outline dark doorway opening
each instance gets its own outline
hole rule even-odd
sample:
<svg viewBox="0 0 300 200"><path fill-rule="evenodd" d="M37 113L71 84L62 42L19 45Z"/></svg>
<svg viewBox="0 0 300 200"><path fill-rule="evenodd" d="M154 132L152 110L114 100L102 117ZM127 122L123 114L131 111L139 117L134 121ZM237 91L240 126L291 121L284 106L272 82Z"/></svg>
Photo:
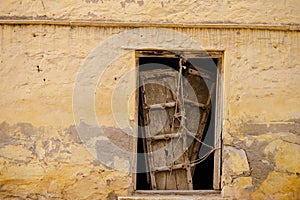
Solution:
<svg viewBox="0 0 300 200"><path fill-rule="evenodd" d="M209 190L214 189L213 183L214 179L214 154L210 147L214 147L215 143L215 109L216 93L217 69L218 59L204 58L193 58L184 62L184 68L181 69L181 75L192 82L190 83L195 91L199 104L203 103L201 99L203 96L207 95L203 88L208 88L210 99L210 108L202 135L199 140L206 145L201 145L197 153L195 160L199 161L194 166L192 176L192 190ZM139 153L137 164L138 173L136 175L136 190L150 190L154 189L151 180L149 166L149 158L147 155L145 132L144 128L147 124L143 108L145 104L143 97L143 89L140 86L139 93L139 105L138 110L139 116L138 120L139 130L139 135L137 147L137 153ZM147 55L146 57L138 56L139 72L139 80L140 76L143 72L147 72L162 71L170 69L177 72L180 72L180 57L172 56L174 57L152 56ZM203 115L203 111L199 108L199 112ZM189 78L193 75L198 77ZM180 184L181 180L177 182ZM177 189L181 187L176 186ZM191 71L194 73L191 75Z"/></svg>

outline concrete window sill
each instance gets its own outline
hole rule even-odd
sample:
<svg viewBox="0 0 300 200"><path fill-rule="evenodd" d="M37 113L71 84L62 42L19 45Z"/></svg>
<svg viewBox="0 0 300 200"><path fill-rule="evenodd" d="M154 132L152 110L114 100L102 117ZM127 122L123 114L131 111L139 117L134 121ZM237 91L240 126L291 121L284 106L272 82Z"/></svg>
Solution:
<svg viewBox="0 0 300 200"><path fill-rule="evenodd" d="M187 200L185 199L194 200L231 200L231 198L226 197L222 197L220 191L209 190L205 191L205 190L201 191L175 190L159 190L161 191L155 190L149 190L145 191L141 190L140 191L136 191L132 196L122 196L118 197L118 200Z"/></svg>
<svg viewBox="0 0 300 200"><path fill-rule="evenodd" d="M217 196L206 196L186 195L146 195L148 196L142 195L138 195L140 196L122 196L118 197L118 200L187 200L185 199L194 200L231 200L233 199L225 197Z"/></svg>

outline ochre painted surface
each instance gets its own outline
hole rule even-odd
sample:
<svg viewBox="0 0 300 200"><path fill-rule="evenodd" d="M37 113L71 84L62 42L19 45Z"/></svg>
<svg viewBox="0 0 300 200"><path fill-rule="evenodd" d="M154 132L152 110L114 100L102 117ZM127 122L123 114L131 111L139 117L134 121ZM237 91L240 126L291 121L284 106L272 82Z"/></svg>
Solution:
<svg viewBox="0 0 300 200"><path fill-rule="evenodd" d="M0 111L0 198L17 199L115 199L119 196L131 195L133 175L125 171L131 162L120 156L111 157L101 154L101 145L107 145L106 141L110 140L129 152L133 150L133 139L120 131L136 125L135 93L127 94L126 98L130 100L127 107L119 108L118 113L128 112L124 121L115 121L111 101L116 85L135 84L137 80L133 78L121 78L129 72L135 73L135 55L131 52L115 59L108 67L95 90L95 109L99 124L105 132L97 134L84 118L81 125L88 135L79 135L75 127L72 104L73 91L78 74L91 52L108 38L131 28L105 27L86 27L39 25L0 25L0 32ZM185 34L199 43L202 49L224 51L223 70L223 78L224 104L223 109L222 192L223 198L250 199L298 199L300 195L300 160L296 158L300 153L300 58L300 34L296 31L282 31L235 29L176 28L175 30ZM193 3L189 1L111 1L100 0L72 1L31 1L0 1L0 17L16 19L38 17L73 20L95 20L149 22L221 22L281 24L300 23L299 1L217 1L209 1ZM171 39L165 41L165 48L173 48L177 41ZM95 152L86 148L84 141L96 148ZM131 42L138 46L130 48L147 47L145 43ZM115 105L122 105L121 98L116 100ZM104 157L105 163L99 162L99 155ZM97 53L107 55L113 48L106 51ZM128 87L124 86L120 90L127 91ZM116 170L112 167L124 170Z"/></svg>
<svg viewBox="0 0 300 200"><path fill-rule="evenodd" d="M126 195L131 182L128 173L115 170L111 170L103 167L97 159L91 155L79 139L76 131L74 127L62 129L51 127L35 127L28 123L19 123L12 126L4 122L0 124L1 138L6 137L6 141L1 140L1 144L0 153L1 173L0 177L1 191L0 195L1 199L12 199L16 198L27 199L105 199L113 194L115 195Z"/></svg>
<svg viewBox="0 0 300 200"><path fill-rule="evenodd" d="M70 0L66 1L56 0L10 0L10 1L0 1L0 16L5 19L6 18L20 17L29 19L33 18L42 19L57 19L80 20L93 20L110 21L133 22L161 22L188 23L211 22L244 23L257 23L280 24L298 24L300 19L300 2L297 0L280 0L276 1L272 0L262 1L250 0L246 1L236 0L202 0L198 1L192 0L163 0L159 1L155 0Z"/></svg>

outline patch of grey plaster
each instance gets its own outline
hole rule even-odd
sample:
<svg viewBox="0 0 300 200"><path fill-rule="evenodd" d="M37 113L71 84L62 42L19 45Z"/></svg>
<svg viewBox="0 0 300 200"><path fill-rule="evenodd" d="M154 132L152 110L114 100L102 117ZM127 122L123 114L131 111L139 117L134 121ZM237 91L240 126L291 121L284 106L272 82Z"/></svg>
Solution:
<svg viewBox="0 0 300 200"><path fill-rule="evenodd" d="M134 138L130 135L133 135L132 130L128 128L124 129L122 129L111 127L103 126L105 127L101 127L106 137L114 144L129 152L133 152L133 142Z"/></svg>
<svg viewBox="0 0 300 200"><path fill-rule="evenodd" d="M292 129L293 130L289 131L295 134L300 135L300 119L292 119L287 122L293 122L294 124Z"/></svg>
<svg viewBox="0 0 300 200"><path fill-rule="evenodd" d="M238 148L240 148L244 149L246 154L248 158L248 164L249 162L251 176L253 179L254 186L259 184L266 179L269 173L274 170L275 165L271 155L267 158L264 154L264 150L269 143L270 142L254 140L251 144L247 146L244 141L240 141L235 144Z"/></svg>
<svg viewBox="0 0 300 200"><path fill-rule="evenodd" d="M9 128L9 124L5 122L2 122L0 125L0 147L4 145L9 144L11 142L11 138L8 134Z"/></svg>
<svg viewBox="0 0 300 200"><path fill-rule="evenodd" d="M43 134L44 134L42 126L38 128L29 123L19 123L12 125L7 124L9 123L3 122L0 125L0 135L1 133L0 142L0 147L10 144L13 145L22 145L26 148L28 149L32 147L33 141L36 141L38 137L39 137Z"/></svg>
<svg viewBox="0 0 300 200"><path fill-rule="evenodd" d="M81 122L76 128L76 129L79 134L80 139L82 142L86 142L92 138L94 138L100 136L104 136L104 134L99 127L95 126L91 126L83 122ZM81 133L83 134L80 134Z"/></svg>
<svg viewBox="0 0 300 200"><path fill-rule="evenodd" d="M93 17L93 18L97 17L97 15L89 11L87 15L89 17Z"/></svg>
<svg viewBox="0 0 300 200"><path fill-rule="evenodd" d="M76 127L73 125L71 125L71 126L63 131L65 132L60 134L63 136L63 134L69 138L70 138L70 140L76 143L81 144L82 142L78 134Z"/></svg>
<svg viewBox="0 0 300 200"><path fill-rule="evenodd" d="M85 0L86 3L98 3L99 1L100 0ZM103 2L103 0L101 0L102 4Z"/></svg>
<svg viewBox="0 0 300 200"><path fill-rule="evenodd" d="M251 121L247 122L245 122L241 121L239 127L239 132L244 133L248 135L259 135L269 133L289 133L300 134L300 119L289 119L291 120L283 121L273 121L269 123L257 124L259 123L251 123Z"/></svg>
<svg viewBox="0 0 300 200"><path fill-rule="evenodd" d="M32 124L28 123L18 123L12 127L14 128L18 131L25 135L25 136L29 136L28 137L36 134L37 130L38 129L34 128Z"/></svg>
<svg viewBox="0 0 300 200"><path fill-rule="evenodd" d="M103 164L98 160L94 160L90 163L94 166L101 166Z"/></svg>
<svg viewBox="0 0 300 200"><path fill-rule="evenodd" d="M133 4L131 3L138 4L139 6L143 6L144 4L144 0L136 0L138 1L134 0L123 0L125 1L121 1L120 3L123 9L124 8L126 7L126 4Z"/></svg>
<svg viewBox="0 0 300 200"><path fill-rule="evenodd" d="M133 152L133 144L134 138L126 133L129 131L118 128L112 127L101 127L91 126L81 122L77 128L78 132L84 134L80 134L80 138L85 146L97 160L101 162L105 166L109 169L116 168L116 162L124 162L127 169L122 168L122 170L128 171L132 161ZM93 165L98 165L98 162L94 162Z"/></svg>
<svg viewBox="0 0 300 200"><path fill-rule="evenodd" d="M58 139L50 138L52 139L43 142L43 146L45 150L45 155L48 157L50 157L59 152L61 143L62 142Z"/></svg>

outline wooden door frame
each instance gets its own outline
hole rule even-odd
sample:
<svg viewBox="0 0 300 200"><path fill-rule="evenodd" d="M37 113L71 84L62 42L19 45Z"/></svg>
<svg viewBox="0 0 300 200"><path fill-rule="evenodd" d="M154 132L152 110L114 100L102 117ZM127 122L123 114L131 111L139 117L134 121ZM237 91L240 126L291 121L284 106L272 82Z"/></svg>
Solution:
<svg viewBox="0 0 300 200"><path fill-rule="evenodd" d="M217 67L216 90L216 97L215 124L215 142L214 161L213 190L136 190L136 173L132 173L132 181L131 194L143 194L147 195L156 194L163 194L167 195L171 194L188 195L194 194L197 195L203 195L220 194L221 184L221 169L222 165L221 161L222 151L222 139L223 117L223 104L224 68L224 51L206 50L208 51L190 50L182 50L154 49L136 49L135 52L136 76L140 75L138 70L139 66L139 57L157 57L174 58L178 58L178 54L179 55L185 58L214 58L218 59ZM136 115L135 119L138 120L138 108L139 94L140 93L136 92ZM138 134L133 141L133 148L137 153L137 144ZM137 166L137 161L135 155L132 167L133 171L136 171ZM136 83L138 86L138 77Z"/></svg>

